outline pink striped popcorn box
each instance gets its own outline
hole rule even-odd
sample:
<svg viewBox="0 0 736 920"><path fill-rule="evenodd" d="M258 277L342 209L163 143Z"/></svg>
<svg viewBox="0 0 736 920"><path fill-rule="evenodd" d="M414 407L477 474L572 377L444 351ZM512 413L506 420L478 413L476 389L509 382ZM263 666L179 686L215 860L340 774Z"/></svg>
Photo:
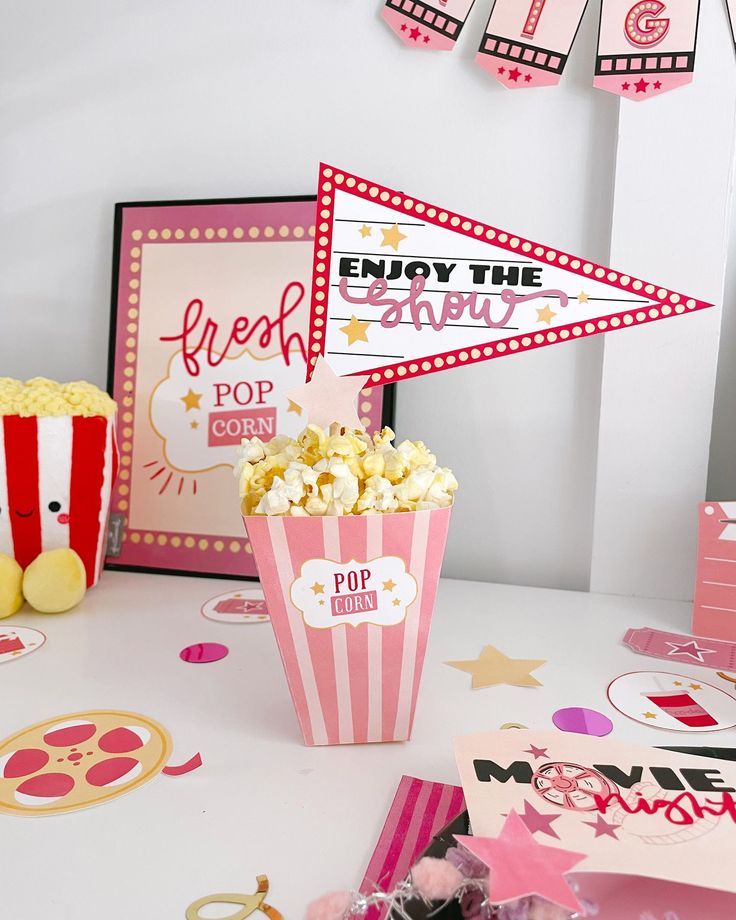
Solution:
<svg viewBox="0 0 736 920"><path fill-rule="evenodd" d="M86 569L88 588L97 583L103 566L111 492L117 474L118 460L114 418L71 416L28 416L7 415L0 420L0 552L13 556L24 570L42 551L69 547L78 553Z"/></svg>
<svg viewBox="0 0 736 920"><path fill-rule="evenodd" d="M306 745L400 741L410 739L424 658L451 513L451 507L427 511L368 515L311 517L249 516L244 518L297 715Z"/></svg>

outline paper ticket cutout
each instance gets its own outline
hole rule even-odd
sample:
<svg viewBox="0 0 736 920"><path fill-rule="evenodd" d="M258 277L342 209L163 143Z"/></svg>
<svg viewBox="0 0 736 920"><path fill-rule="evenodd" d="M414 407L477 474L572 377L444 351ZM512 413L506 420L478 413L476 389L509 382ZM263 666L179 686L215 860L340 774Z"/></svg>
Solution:
<svg viewBox="0 0 736 920"><path fill-rule="evenodd" d="M637 671L621 675L610 683L607 690L608 699L617 710L632 719L653 728L695 733L718 731L736 726L736 700L729 693L702 680L685 674L664 672Z"/></svg>
<svg viewBox="0 0 736 920"><path fill-rule="evenodd" d="M436 2L423 2L423 0L386 0L382 13L383 18L392 30L407 46L432 50L453 50L475 0L436 0Z"/></svg>
<svg viewBox="0 0 736 920"><path fill-rule="evenodd" d="M369 386L413 377L704 309L713 305L502 230L321 163L310 325L308 377L322 353L338 376L370 375Z"/></svg>
<svg viewBox="0 0 736 920"><path fill-rule="evenodd" d="M690 83L693 77L700 0L602 0L598 45L594 82L595 87L638 101L643 101Z"/></svg>
<svg viewBox="0 0 736 920"><path fill-rule="evenodd" d="M659 658L716 669L732 670L736 669L736 643L727 642L675 633L645 627L628 629L623 638L624 644L637 653Z"/></svg>
<svg viewBox="0 0 736 920"><path fill-rule="evenodd" d="M512 0L495 0L475 61L505 86L512 89L555 85L559 83L586 7L586 0Z"/></svg>
<svg viewBox="0 0 736 920"><path fill-rule="evenodd" d="M618 874L620 883L628 884L632 875L736 892L736 878L712 858L714 853L732 852L736 835L736 763L583 735L558 732L496 732L455 739L455 751L474 835L496 836L511 809L516 810L536 837L548 845L588 853L588 858L576 868L576 878L586 895L586 873L606 873L611 883ZM711 892L703 891L703 917L722 916L705 906ZM543 833L551 821L557 839ZM610 916L640 916L629 912Z"/></svg>
<svg viewBox="0 0 736 920"><path fill-rule="evenodd" d="M699 528L695 595L693 609L692 630L696 635L736 641L736 569L736 502L705 502L699 504Z"/></svg>
<svg viewBox="0 0 736 920"><path fill-rule="evenodd" d="M160 772L171 754L171 740L165 728L149 717L137 713L110 711L90 711L56 717L29 727L0 742L0 813L27 816L49 815L75 811L113 799L149 781Z"/></svg>

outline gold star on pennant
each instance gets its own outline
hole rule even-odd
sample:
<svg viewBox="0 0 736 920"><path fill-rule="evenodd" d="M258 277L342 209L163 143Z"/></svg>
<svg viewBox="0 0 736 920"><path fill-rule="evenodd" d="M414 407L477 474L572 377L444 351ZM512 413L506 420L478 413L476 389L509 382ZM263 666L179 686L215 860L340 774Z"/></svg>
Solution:
<svg viewBox="0 0 736 920"><path fill-rule="evenodd" d="M694 690L698 690L702 689L702 685L695 683L690 683L689 685L690 689Z"/></svg>
<svg viewBox="0 0 736 920"><path fill-rule="evenodd" d="M297 404L290 399L288 399L288 403L287 414L292 412L301 417L302 412L302 408Z"/></svg>
<svg viewBox="0 0 736 920"><path fill-rule="evenodd" d="M364 224L359 230L362 238L365 238L371 235L371 230L372 228Z"/></svg>
<svg viewBox="0 0 736 920"><path fill-rule="evenodd" d="M581 304L585 303L587 304L589 299L588 294L583 291L581 291L577 297L578 302Z"/></svg>
<svg viewBox="0 0 736 920"><path fill-rule="evenodd" d="M646 712L642 715L647 719L656 719L657 715L653 713L649 712Z"/></svg>
<svg viewBox="0 0 736 920"><path fill-rule="evenodd" d="M199 423L196 421L192 421L190 424L190 428L195 429L195 430L199 427Z"/></svg>
<svg viewBox="0 0 736 920"><path fill-rule="evenodd" d="M512 659L494 647L489 645L484 647L478 659L444 662L449 665L472 675L472 688L476 689L503 684L534 687L543 685L529 673L544 664L546 660Z"/></svg>
<svg viewBox="0 0 736 920"><path fill-rule="evenodd" d="M361 321L356 318L355 315L351 315L350 321L345 327L340 327L340 331L347 335L348 342L348 346L352 346L356 341L368 342L367 330L370 325L370 321Z"/></svg>
<svg viewBox="0 0 736 920"><path fill-rule="evenodd" d="M190 388L185 396L180 397L180 399L184 404L187 412L193 409L200 409L200 401L203 394L195 393Z"/></svg>
<svg viewBox="0 0 736 920"><path fill-rule="evenodd" d="M396 583L391 579L383 582L383 591L391 591L396 587Z"/></svg>
<svg viewBox="0 0 736 920"><path fill-rule="evenodd" d="M318 603L319 603L320 606L323 606L325 603L324 599L320 599Z"/></svg>
<svg viewBox="0 0 736 920"><path fill-rule="evenodd" d="M536 310L538 317L537 322L543 322L547 324L547 325L551 325L552 320L557 314L551 310L548 303L544 308Z"/></svg>
<svg viewBox="0 0 736 920"><path fill-rule="evenodd" d="M392 602L393 606L400 606L401 602L399 598L395 598Z"/></svg>
<svg viewBox="0 0 736 920"><path fill-rule="evenodd" d="M674 686L682 686L682 682L680 681L675 681L673 682Z"/></svg>
<svg viewBox="0 0 736 920"><path fill-rule="evenodd" d="M400 231L397 223L388 229L381 228L381 232L383 235L383 241L380 246L390 246L398 253L399 243L408 237Z"/></svg>
<svg viewBox="0 0 736 920"><path fill-rule="evenodd" d="M316 582L311 586L311 589L315 595L324 594L324 585Z"/></svg>

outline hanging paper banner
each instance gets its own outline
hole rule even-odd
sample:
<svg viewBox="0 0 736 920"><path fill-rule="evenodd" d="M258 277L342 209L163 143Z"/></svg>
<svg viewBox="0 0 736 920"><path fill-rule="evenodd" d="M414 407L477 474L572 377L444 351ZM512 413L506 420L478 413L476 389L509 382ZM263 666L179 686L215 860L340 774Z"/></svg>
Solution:
<svg viewBox="0 0 736 920"><path fill-rule="evenodd" d="M587 0L495 0L476 58L477 63L505 86L515 89L529 87L557 85L560 80L587 4Z"/></svg>
<svg viewBox="0 0 736 920"><path fill-rule="evenodd" d="M646 0L640 3L629 0L603 0L602 4L594 87L639 101L645 100L690 83L693 78L699 6L699 0Z"/></svg>
<svg viewBox="0 0 736 920"><path fill-rule="evenodd" d="M423 2L423 0L386 0L382 15L385 21L404 43L412 47L434 50L452 50L475 0L435 0L435 2Z"/></svg>
<svg viewBox="0 0 736 920"><path fill-rule="evenodd" d="M320 173L310 326L308 376L322 353L338 376L370 375L370 386L425 374L704 309L711 304L532 241L323 164Z"/></svg>

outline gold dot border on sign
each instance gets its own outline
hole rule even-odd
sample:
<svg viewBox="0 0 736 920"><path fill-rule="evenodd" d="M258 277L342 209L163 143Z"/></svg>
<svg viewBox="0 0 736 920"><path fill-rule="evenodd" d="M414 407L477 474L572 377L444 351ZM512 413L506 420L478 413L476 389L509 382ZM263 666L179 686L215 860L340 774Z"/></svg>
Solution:
<svg viewBox="0 0 736 920"><path fill-rule="evenodd" d="M170 546L175 549L179 549L204 552L210 550L220 553L227 551L233 554L243 553L252 554L252 547L249 541L229 538L196 537L192 535L174 534L141 530L134 530L124 533L124 540L136 545L143 544L149 546L157 545L161 547Z"/></svg>

